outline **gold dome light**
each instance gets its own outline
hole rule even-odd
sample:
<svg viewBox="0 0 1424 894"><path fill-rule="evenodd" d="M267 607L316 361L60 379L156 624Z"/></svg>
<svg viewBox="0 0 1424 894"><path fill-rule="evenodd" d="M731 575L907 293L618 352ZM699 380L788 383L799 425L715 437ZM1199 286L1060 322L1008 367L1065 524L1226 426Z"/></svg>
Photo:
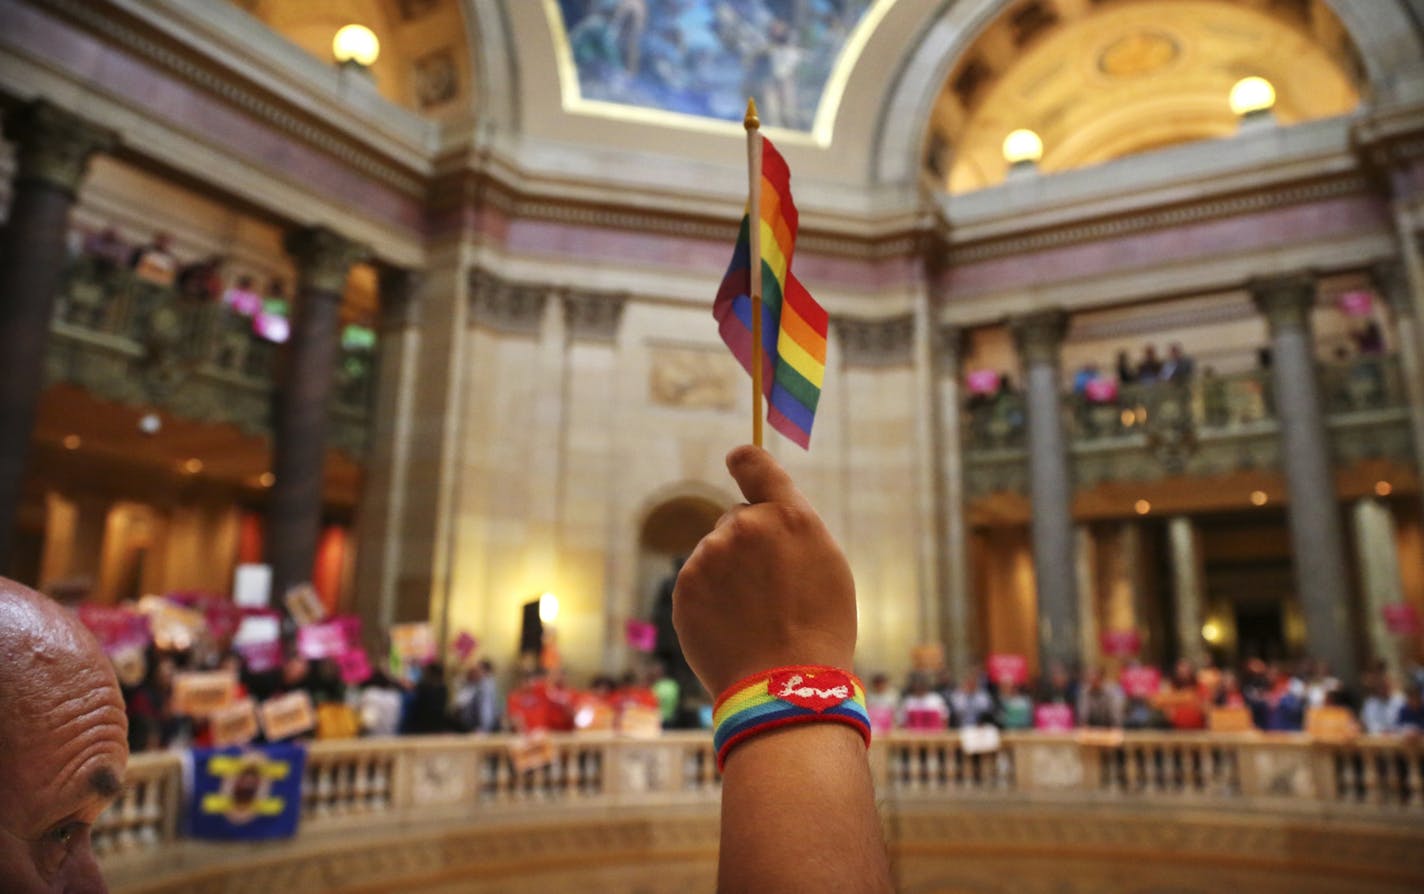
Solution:
<svg viewBox="0 0 1424 894"><path fill-rule="evenodd" d="M348 24L338 30L333 39L332 50L336 61L343 64L352 63L365 67L373 65L379 57L380 49L380 41L372 30L361 24Z"/></svg>
<svg viewBox="0 0 1424 894"><path fill-rule="evenodd" d="M1276 99L1276 92L1272 84L1264 78L1257 76L1250 76L1236 82L1229 93L1229 104L1233 113L1238 116L1244 116L1254 113L1265 112L1274 106Z"/></svg>
<svg viewBox="0 0 1424 894"><path fill-rule="evenodd" d="M1008 134L1004 140L1002 149L1004 158L1010 165L1033 164L1041 159L1043 152L1043 142L1037 133L1028 129L1017 129Z"/></svg>

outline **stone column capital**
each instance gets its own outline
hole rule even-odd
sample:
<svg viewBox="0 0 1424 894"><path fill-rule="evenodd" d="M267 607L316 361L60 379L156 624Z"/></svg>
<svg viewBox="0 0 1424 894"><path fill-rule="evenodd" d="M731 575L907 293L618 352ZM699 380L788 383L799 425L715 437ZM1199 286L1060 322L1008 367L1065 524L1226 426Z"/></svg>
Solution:
<svg viewBox="0 0 1424 894"><path fill-rule="evenodd" d="M94 125L44 100L34 100L18 108L5 117L4 132L16 145L17 162L15 180L43 182L72 196L76 194L87 169L88 160L94 152L105 151L116 145L117 139L112 132Z"/></svg>
<svg viewBox="0 0 1424 894"><path fill-rule="evenodd" d="M1386 259L1375 263L1368 269L1372 285L1381 298L1389 305L1397 317L1410 318L1414 317L1414 304L1410 292L1410 287L1404 263L1398 259Z"/></svg>
<svg viewBox="0 0 1424 894"><path fill-rule="evenodd" d="M1069 315L1060 308L1050 308L1023 314L1010 319L1009 324L1017 348L1025 367L1038 364L1044 364L1056 367L1059 363L1062 343L1067 331Z"/></svg>
<svg viewBox="0 0 1424 894"><path fill-rule="evenodd" d="M1309 331L1311 323L1310 314L1316 299L1318 277L1313 270L1300 273L1268 278L1254 278L1247 283L1247 287L1257 308L1267 319L1271 332L1290 330Z"/></svg>
<svg viewBox="0 0 1424 894"><path fill-rule="evenodd" d="M570 338L584 340L615 341L627 299L626 293L597 292L573 289L564 292L561 297L563 306L566 330Z"/></svg>
<svg viewBox="0 0 1424 894"><path fill-rule="evenodd" d="M298 276L304 291L309 289L340 296L344 294L351 266L368 258L370 253L367 248L323 226L315 226L289 231L284 240L284 248L298 267Z"/></svg>

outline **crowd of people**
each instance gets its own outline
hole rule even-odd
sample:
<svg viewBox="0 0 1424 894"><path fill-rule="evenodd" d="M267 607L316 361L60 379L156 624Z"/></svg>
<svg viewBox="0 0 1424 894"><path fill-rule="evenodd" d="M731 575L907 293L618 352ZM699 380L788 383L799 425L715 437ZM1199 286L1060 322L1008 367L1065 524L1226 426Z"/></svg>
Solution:
<svg viewBox="0 0 1424 894"><path fill-rule="evenodd" d="M1383 666L1372 667L1364 676L1361 694L1347 691L1322 662L1305 660L1294 666L1252 658L1238 669L1198 668L1186 660L1178 661L1169 674L1131 662L1113 676L1100 667L1079 678L1058 666L1033 685L1007 678L997 679L985 668L967 670L957 679L947 671L913 673L898 691L885 673L873 676L866 695L872 718L880 727L926 731L992 725L1007 730L1081 728L1140 730L1205 730L1213 727L1213 712L1226 708L1234 715L1232 727L1275 732L1306 731L1311 710L1326 707L1346 709L1361 733L1417 735L1424 731L1424 668L1414 668L1402 690L1396 686ZM1055 710L1039 712L1044 705Z"/></svg>

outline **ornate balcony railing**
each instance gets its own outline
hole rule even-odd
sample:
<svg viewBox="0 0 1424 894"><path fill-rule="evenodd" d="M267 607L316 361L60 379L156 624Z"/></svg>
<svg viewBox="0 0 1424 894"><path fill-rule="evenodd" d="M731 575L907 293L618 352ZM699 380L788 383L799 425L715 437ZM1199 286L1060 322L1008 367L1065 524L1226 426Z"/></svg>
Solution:
<svg viewBox="0 0 1424 894"><path fill-rule="evenodd" d="M871 765L882 810L974 799L1038 805L1176 805L1236 813L1306 815L1323 820L1379 821L1424 836L1424 741L1372 736L1344 743L1321 742L1301 734L1252 734L1089 732L1077 734L1005 733L997 749L972 754L956 732L921 734L901 731L879 737L871 747ZM448 736L364 739L311 744L306 761L299 840L339 840L350 833L405 829L414 824L588 816L591 821L616 808L712 808L721 790L710 735L691 732L666 734L654 739L624 739L605 734L552 736L550 762L534 769L516 770L512 755L519 742L514 736ZM119 885L212 860L241 858L244 848L185 841L180 834L182 759L177 753L138 754L130 762L125 793L96 824L92 838L107 872Z"/></svg>
<svg viewBox="0 0 1424 894"><path fill-rule="evenodd" d="M200 421L233 424L247 433L270 435L278 346L254 334L251 320L211 300L187 298L177 290L148 283L129 272L82 258L71 267L57 301L47 358L47 381L73 383L105 399L131 404L161 407L175 415ZM331 406L331 444L355 456L364 455L373 386L374 358L369 350L342 351Z"/></svg>
<svg viewBox="0 0 1424 894"><path fill-rule="evenodd" d="M1069 436L1075 485L1085 488L1109 481L1146 481L1179 474L1207 476L1247 470L1280 468L1280 456L1274 405L1268 371L1254 371L1226 376L1201 376L1188 383L1151 383L1122 386L1112 400L1095 401L1073 394L1064 399L1064 427ZM1321 365L1319 372L1334 459L1343 465L1370 458L1413 462L1406 395L1402 373L1396 356L1361 357L1346 363ZM998 492L1027 492L1026 413L1022 396L1010 393L977 400L966 408L966 477L971 497Z"/></svg>

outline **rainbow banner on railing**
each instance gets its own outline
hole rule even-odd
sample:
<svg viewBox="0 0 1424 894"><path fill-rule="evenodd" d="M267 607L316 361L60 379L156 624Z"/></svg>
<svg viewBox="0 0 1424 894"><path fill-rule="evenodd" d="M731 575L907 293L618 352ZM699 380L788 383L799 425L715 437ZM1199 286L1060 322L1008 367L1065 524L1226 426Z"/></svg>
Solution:
<svg viewBox="0 0 1424 894"><path fill-rule="evenodd" d="M289 838L296 834L301 813L303 772L306 758L305 748L294 745L266 745L220 749L195 749L191 751L191 783L188 787L188 831L192 838L241 841Z"/></svg>

